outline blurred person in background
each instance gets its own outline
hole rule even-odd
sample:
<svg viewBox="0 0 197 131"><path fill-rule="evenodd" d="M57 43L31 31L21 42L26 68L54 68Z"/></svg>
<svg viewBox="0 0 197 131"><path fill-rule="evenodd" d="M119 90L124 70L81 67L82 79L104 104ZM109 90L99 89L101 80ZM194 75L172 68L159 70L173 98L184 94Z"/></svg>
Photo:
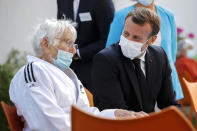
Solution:
<svg viewBox="0 0 197 131"><path fill-rule="evenodd" d="M105 47L106 42L110 26L111 21L112 22L114 14L114 6L112 0L57 0L58 11L57 16L58 19L63 19L65 18L70 19L76 22L77 24L76 28L77 32L77 36L76 43L78 46L77 52L74 57L74 61L72 62L71 67L77 75L87 89L91 91L91 78L90 78L92 63L92 59L96 53L97 53Z"/></svg>
<svg viewBox="0 0 197 131"><path fill-rule="evenodd" d="M143 116L147 116L147 114L143 112L136 112L118 109L113 109L105 110L101 112L95 107L90 107L86 93L83 86L80 81L75 74L69 67L72 61L72 57L76 52L74 45L76 38L76 31L71 22L66 20L46 19L43 23L39 24L35 29L35 31L32 36L32 42L36 56L27 56L27 65L23 66L16 74L12 80L10 86L9 93L11 101L15 104L17 110L17 114L22 117L22 119L24 122L24 127L23 131L70 131L71 127L71 119L70 121L71 113L71 107L73 104L77 106L83 110L90 113L101 116L111 118L135 118Z"/></svg>
<svg viewBox="0 0 197 131"><path fill-rule="evenodd" d="M194 47L194 43L189 39L188 38L181 40L178 44L177 60L175 64L177 71L180 74L184 72L187 72L190 76L192 82L197 82L197 63L193 58L195 57L196 53Z"/></svg>
<svg viewBox="0 0 197 131"><path fill-rule="evenodd" d="M106 47L108 47L113 44L118 42L123 31L124 27L125 18L129 12L133 10L138 7L144 7L150 9L159 15L161 20L160 31L157 35L157 38L156 41L152 44L160 46L164 49L167 54L172 71L172 75L173 87L176 93L176 99L178 100L183 98L183 95L179 80L176 69L174 64L176 60L177 44L177 33L174 15L173 14L170 10L167 9L162 7L155 4L155 0L133 0L131 1L136 1L137 3L126 8L124 8L116 12L112 23L111 24L109 33L106 45Z"/></svg>

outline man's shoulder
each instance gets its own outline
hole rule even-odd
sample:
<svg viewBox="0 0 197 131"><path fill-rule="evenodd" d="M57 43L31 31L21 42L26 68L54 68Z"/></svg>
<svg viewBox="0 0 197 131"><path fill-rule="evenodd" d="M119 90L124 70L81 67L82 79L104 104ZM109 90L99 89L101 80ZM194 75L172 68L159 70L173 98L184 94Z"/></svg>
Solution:
<svg viewBox="0 0 197 131"><path fill-rule="evenodd" d="M148 50L153 54L161 54L161 56L164 52L163 48L160 46L154 45L152 45L148 47Z"/></svg>
<svg viewBox="0 0 197 131"><path fill-rule="evenodd" d="M163 61L163 60L167 59L167 57L166 53L162 47L160 46L154 45L152 45L148 47L148 51L151 55L151 56L159 61Z"/></svg>
<svg viewBox="0 0 197 131"><path fill-rule="evenodd" d="M107 61L111 63L116 63L120 61L121 57L121 53L120 48L118 43L114 44L112 44L112 45L106 48L105 48L96 54L94 58L94 61Z"/></svg>
<svg viewBox="0 0 197 131"><path fill-rule="evenodd" d="M111 57L115 57L120 55L120 48L118 43L116 43L109 46L110 47L105 48L98 53L98 54L102 54L102 55Z"/></svg>

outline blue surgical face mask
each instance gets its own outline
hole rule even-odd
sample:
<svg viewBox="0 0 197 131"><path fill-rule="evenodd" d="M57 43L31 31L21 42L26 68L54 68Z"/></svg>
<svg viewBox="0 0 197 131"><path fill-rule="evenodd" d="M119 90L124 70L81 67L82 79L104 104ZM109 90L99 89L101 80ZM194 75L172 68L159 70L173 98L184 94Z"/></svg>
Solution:
<svg viewBox="0 0 197 131"><path fill-rule="evenodd" d="M138 0L138 2L145 6L149 6L153 1L154 0Z"/></svg>
<svg viewBox="0 0 197 131"><path fill-rule="evenodd" d="M63 71L65 70L71 65L72 61L73 54L62 50L58 50L57 58L55 59L53 59L53 61L54 65L55 65Z"/></svg>
<svg viewBox="0 0 197 131"><path fill-rule="evenodd" d="M196 53L195 54L195 50L193 49L189 49L191 50L187 50L186 55L186 56L190 58L194 58Z"/></svg>

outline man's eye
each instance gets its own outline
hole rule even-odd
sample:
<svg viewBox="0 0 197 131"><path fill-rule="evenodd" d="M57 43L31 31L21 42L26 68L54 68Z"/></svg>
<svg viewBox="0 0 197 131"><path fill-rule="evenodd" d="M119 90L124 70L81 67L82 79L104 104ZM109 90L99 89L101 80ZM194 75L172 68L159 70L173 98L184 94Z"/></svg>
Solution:
<svg viewBox="0 0 197 131"><path fill-rule="evenodd" d="M136 38L136 40L142 40L140 38Z"/></svg>
<svg viewBox="0 0 197 131"><path fill-rule="evenodd" d="M133 39L137 40L141 40L141 38L137 36L134 36Z"/></svg>

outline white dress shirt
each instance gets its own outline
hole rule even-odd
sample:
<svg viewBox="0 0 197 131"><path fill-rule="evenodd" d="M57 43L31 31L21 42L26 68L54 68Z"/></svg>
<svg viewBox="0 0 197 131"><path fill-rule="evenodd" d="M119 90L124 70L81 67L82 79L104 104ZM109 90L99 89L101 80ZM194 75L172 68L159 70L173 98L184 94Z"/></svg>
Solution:
<svg viewBox="0 0 197 131"><path fill-rule="evenodd" d="M75 0L73 1L73 5L74 17L75 22L77 18L77 16L79 6L80 0Z"/></svg>
<svg viewBox="0 0 197 131"><path fill-rule="evenodd" d="M139 58L140 60L140 62L141 68L146 78L145 64L145 57L146 51L143 56ZM153 44L159 46L161 46L161 33L160 30L157 36L157 38Z"/></svg>
<svg viewBox="0 0 197 131"><path fill-rule="evenodd" d="M141 68L146 78L145 64L145 57L146 51L143 56L139 58L140 60L140 62ZM161 46L161 33L160 30L157 36L157 38L153 44L159 46Z"/></svg>
<svg viewBox="0 0 197 131"><path fill-rule="evenodd" d="M80 0L74 0L73 3L73 7L74 17L74 21L76 21L78 12L79 4L80 4ZM76 48L76 52L79 58L81 58L80 53L78 48Z"/></svg>
<svg viewBox="0 0 197 131"><path fill-rule="evenodd" d="M146 77L145 64L145 58L146 52L139 58L137 59L140 59L140 63L141 69L143 72L145 77Z"/></svg>
<svg viewBox="0 0 197 131"><path fill-rule="evenodd" d="M146 78L145 62L145 58L146 52L143 54L144 55L139 58L140 60L141 69L143 72ZM157 36L157 38L153 44L159 46L161 46L161 33L160 30Z"/></svg>

